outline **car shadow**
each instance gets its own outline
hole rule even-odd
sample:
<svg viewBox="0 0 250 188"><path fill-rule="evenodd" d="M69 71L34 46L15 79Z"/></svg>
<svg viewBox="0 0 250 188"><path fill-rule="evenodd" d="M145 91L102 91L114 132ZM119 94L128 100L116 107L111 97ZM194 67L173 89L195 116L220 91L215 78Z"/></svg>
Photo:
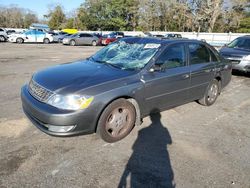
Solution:
<svg viewBox="0 0 250 188"><path fill-rule="evenodd" d="M152 122L148 127L144 128L138 132L138 136L132 148L133 152L120 179L120 184L119 182L118 188L125 188L129 187L133 188L158 187L173 188L175 187L174 180L174 174L171 165L169 154L166 146L171 144L172 140L167 128L163 127L161 120L161 113L151 113L150 118Z"/></svg>
<svg viewBox="0 0 250 188"><path fill-rule="evenodd" d="M232 71L232 75L237 76L247 77L250 78L250 72L245 72L234 70Z"/></svg>

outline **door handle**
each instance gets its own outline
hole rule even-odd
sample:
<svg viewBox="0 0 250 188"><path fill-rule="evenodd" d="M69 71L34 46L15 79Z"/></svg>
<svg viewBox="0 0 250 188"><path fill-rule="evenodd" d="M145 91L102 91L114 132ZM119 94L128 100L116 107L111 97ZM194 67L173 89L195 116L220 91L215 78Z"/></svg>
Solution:
<svg viewBox="0 0 250 188"><path fill-rule="evenodd" d="M189 74L185 74L181 76L186 79L190 77L190 75Z"/></svg>

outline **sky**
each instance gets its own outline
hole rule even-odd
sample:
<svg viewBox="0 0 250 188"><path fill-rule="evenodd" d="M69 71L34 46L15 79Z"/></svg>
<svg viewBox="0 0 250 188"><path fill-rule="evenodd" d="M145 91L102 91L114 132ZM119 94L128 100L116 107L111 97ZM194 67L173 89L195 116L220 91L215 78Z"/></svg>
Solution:
<svg viewBox="0 0 250 188"><path fill-rule="evenodd" d="M43 15L48 13L48 7L53 4L56 5L58 4L63 6L64 10L66 14L71 11L79 7L84 1L85 0L0 0L0 5L7 6L14 5L18 5L19 8L22 8L29 9L37 14L40 19L43 19Z"/></svg>

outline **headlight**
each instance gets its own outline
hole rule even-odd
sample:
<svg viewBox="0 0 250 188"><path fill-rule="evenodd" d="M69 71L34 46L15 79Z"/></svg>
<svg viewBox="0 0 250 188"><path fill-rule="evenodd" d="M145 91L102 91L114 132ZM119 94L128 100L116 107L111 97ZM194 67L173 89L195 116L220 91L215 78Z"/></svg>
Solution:
<svg viewBox="0 0 250 188"><path fill-rule="evenodd" d="M93 101L94 97L85 96L73 95L69 95L65 96L56 94L49 99L47 103L51 105L60 109L71 110L76 110L88 108L88 107L91 103Z"/></svg>
<svg viewBox="0 0 250 188"><path fill-rule="evenodd" d="M250 61L250 55L246 56L245 56L241 59L244 61Z"/></svg>

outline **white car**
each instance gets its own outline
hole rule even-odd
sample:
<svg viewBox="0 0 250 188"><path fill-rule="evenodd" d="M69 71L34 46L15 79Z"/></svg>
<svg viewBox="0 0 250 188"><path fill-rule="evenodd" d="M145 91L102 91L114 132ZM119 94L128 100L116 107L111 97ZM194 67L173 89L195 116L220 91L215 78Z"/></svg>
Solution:
<svg viewBox="0 0 250 188"><path fill-rule="evenodd" d="M53 37L52 35L41 31L33 30L28 30L23 33L19 34L14 34L10 35L8 41L11 42L22 43L26 42L33 43L33 42L38 43L43 43L47 44L53 42Z"/></svg>

